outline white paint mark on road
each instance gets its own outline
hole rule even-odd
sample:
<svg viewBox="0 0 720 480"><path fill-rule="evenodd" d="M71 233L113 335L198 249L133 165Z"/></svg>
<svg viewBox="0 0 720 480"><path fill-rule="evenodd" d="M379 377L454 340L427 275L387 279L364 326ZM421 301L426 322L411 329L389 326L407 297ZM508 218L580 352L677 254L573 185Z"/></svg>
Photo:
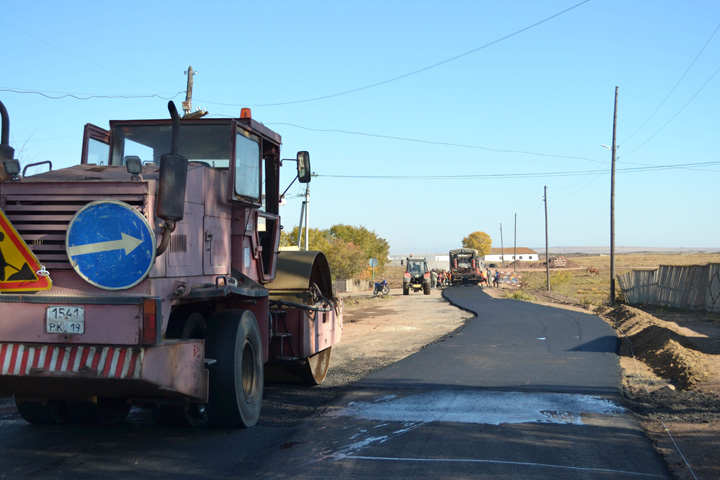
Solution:
<svg viewBox="0 0 720 480"><path fill-rule="evenodd" d="M586 472L610 473L616 475L621 475L624 477L668 478L664 475L602 468L594 468L547 464L531 462L498 461L496 460L474 459L440 458L406 458L384 457L374 457L354 455L340 457L355 460L387 461L394 462L417 462L440 463L474 463L536 467L552 469L566 470Z"/></svg>
<svg viewBox="0 0 720 480"><path fill-rule="evenodd" d="M605 415L622 414L625 410L620 406L604 398L585 395L550 393L529 393L486 391L431 391L403 397L377 399L367 402L352 402L347 407L327 414L334 417L351 416L367 420L409 422L448 422L497 425L504 424L535 423L549 423L582 425L582 414L594 414Z"/></svg>

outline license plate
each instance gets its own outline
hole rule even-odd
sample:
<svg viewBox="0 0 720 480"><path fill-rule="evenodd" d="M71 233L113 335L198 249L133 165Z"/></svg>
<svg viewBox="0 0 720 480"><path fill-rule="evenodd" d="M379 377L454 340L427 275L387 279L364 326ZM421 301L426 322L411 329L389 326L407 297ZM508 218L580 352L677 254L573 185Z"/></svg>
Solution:
<svg viewBox="0 0 720 480"><path fill-rule="evenodd" d="M46 314L46 329L47 333L76 334L83 334L85 322L84 313L84 307L80 306L54 306L52 305L47 307Z"/></svg>

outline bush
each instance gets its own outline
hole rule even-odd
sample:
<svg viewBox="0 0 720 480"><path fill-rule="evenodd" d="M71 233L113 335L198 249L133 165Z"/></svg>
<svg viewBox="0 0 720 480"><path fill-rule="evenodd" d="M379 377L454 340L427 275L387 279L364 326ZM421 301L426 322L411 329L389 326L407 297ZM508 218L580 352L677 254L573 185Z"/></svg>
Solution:
<svg viewBox="0 0 720 480"><path fill-rule="evenodd" d="M505 296L505 298L518 300L530 302L534 302L536 298L520 290L514 290L516 291L508 292Z"/></svg>

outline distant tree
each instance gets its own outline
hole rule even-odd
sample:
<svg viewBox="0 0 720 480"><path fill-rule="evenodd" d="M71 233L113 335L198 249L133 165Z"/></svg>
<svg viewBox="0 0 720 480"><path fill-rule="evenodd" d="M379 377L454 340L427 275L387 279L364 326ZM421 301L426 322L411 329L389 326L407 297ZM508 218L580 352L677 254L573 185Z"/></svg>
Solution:
<svg viewBox="0 0 720 480"><path fill-rule="evenodd" d="M376 274L382 273L388 260L389 243L364 227L357 227L340 224L325 230L309 229L309 249L322 251L327 257L333 279L363 279L371 277L371 271L367 261L373 257L378 258L378 265L375 269ZM280 246L293 246L297 244L298 227L294 227L290 232L282 231Z"/></svg>
<svg viewBox="0 0 720 480"><path fill-rule="evenodd" d="M388 261L389 245L385 239L378 237L375 233L362 226L357 227L343 224L339 224L331 227L330 232L333 237L341 238L346 242L357 246L365 256L364 267L368 267L368 259L375 257L378 261L378 265L375 269L376 273L382 273Z"/></svg>
<svg viewBox="0 0 720 480"><path fill-rule="evenodd" d="M481 256L487 255L491 251L492 242L491 237L487 234L481 231L477 231L470 234L462 240L462 244L464 248L469 248L477 250Z"/></svg>

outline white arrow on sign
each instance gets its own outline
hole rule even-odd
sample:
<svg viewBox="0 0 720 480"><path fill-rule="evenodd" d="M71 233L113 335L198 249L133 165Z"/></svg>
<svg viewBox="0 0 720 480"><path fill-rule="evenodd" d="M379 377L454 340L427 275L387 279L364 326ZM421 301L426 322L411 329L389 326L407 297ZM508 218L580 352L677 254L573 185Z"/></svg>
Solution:
<svg viewBox="0 0 720 480"><path fill-rule="evenodd" d="M121 240L108 241L76 246L72 247L68 247L68 254L72 257L79 255L123 249L126 256L143 243L142 240L136 238L121 232Z"/></svg>

